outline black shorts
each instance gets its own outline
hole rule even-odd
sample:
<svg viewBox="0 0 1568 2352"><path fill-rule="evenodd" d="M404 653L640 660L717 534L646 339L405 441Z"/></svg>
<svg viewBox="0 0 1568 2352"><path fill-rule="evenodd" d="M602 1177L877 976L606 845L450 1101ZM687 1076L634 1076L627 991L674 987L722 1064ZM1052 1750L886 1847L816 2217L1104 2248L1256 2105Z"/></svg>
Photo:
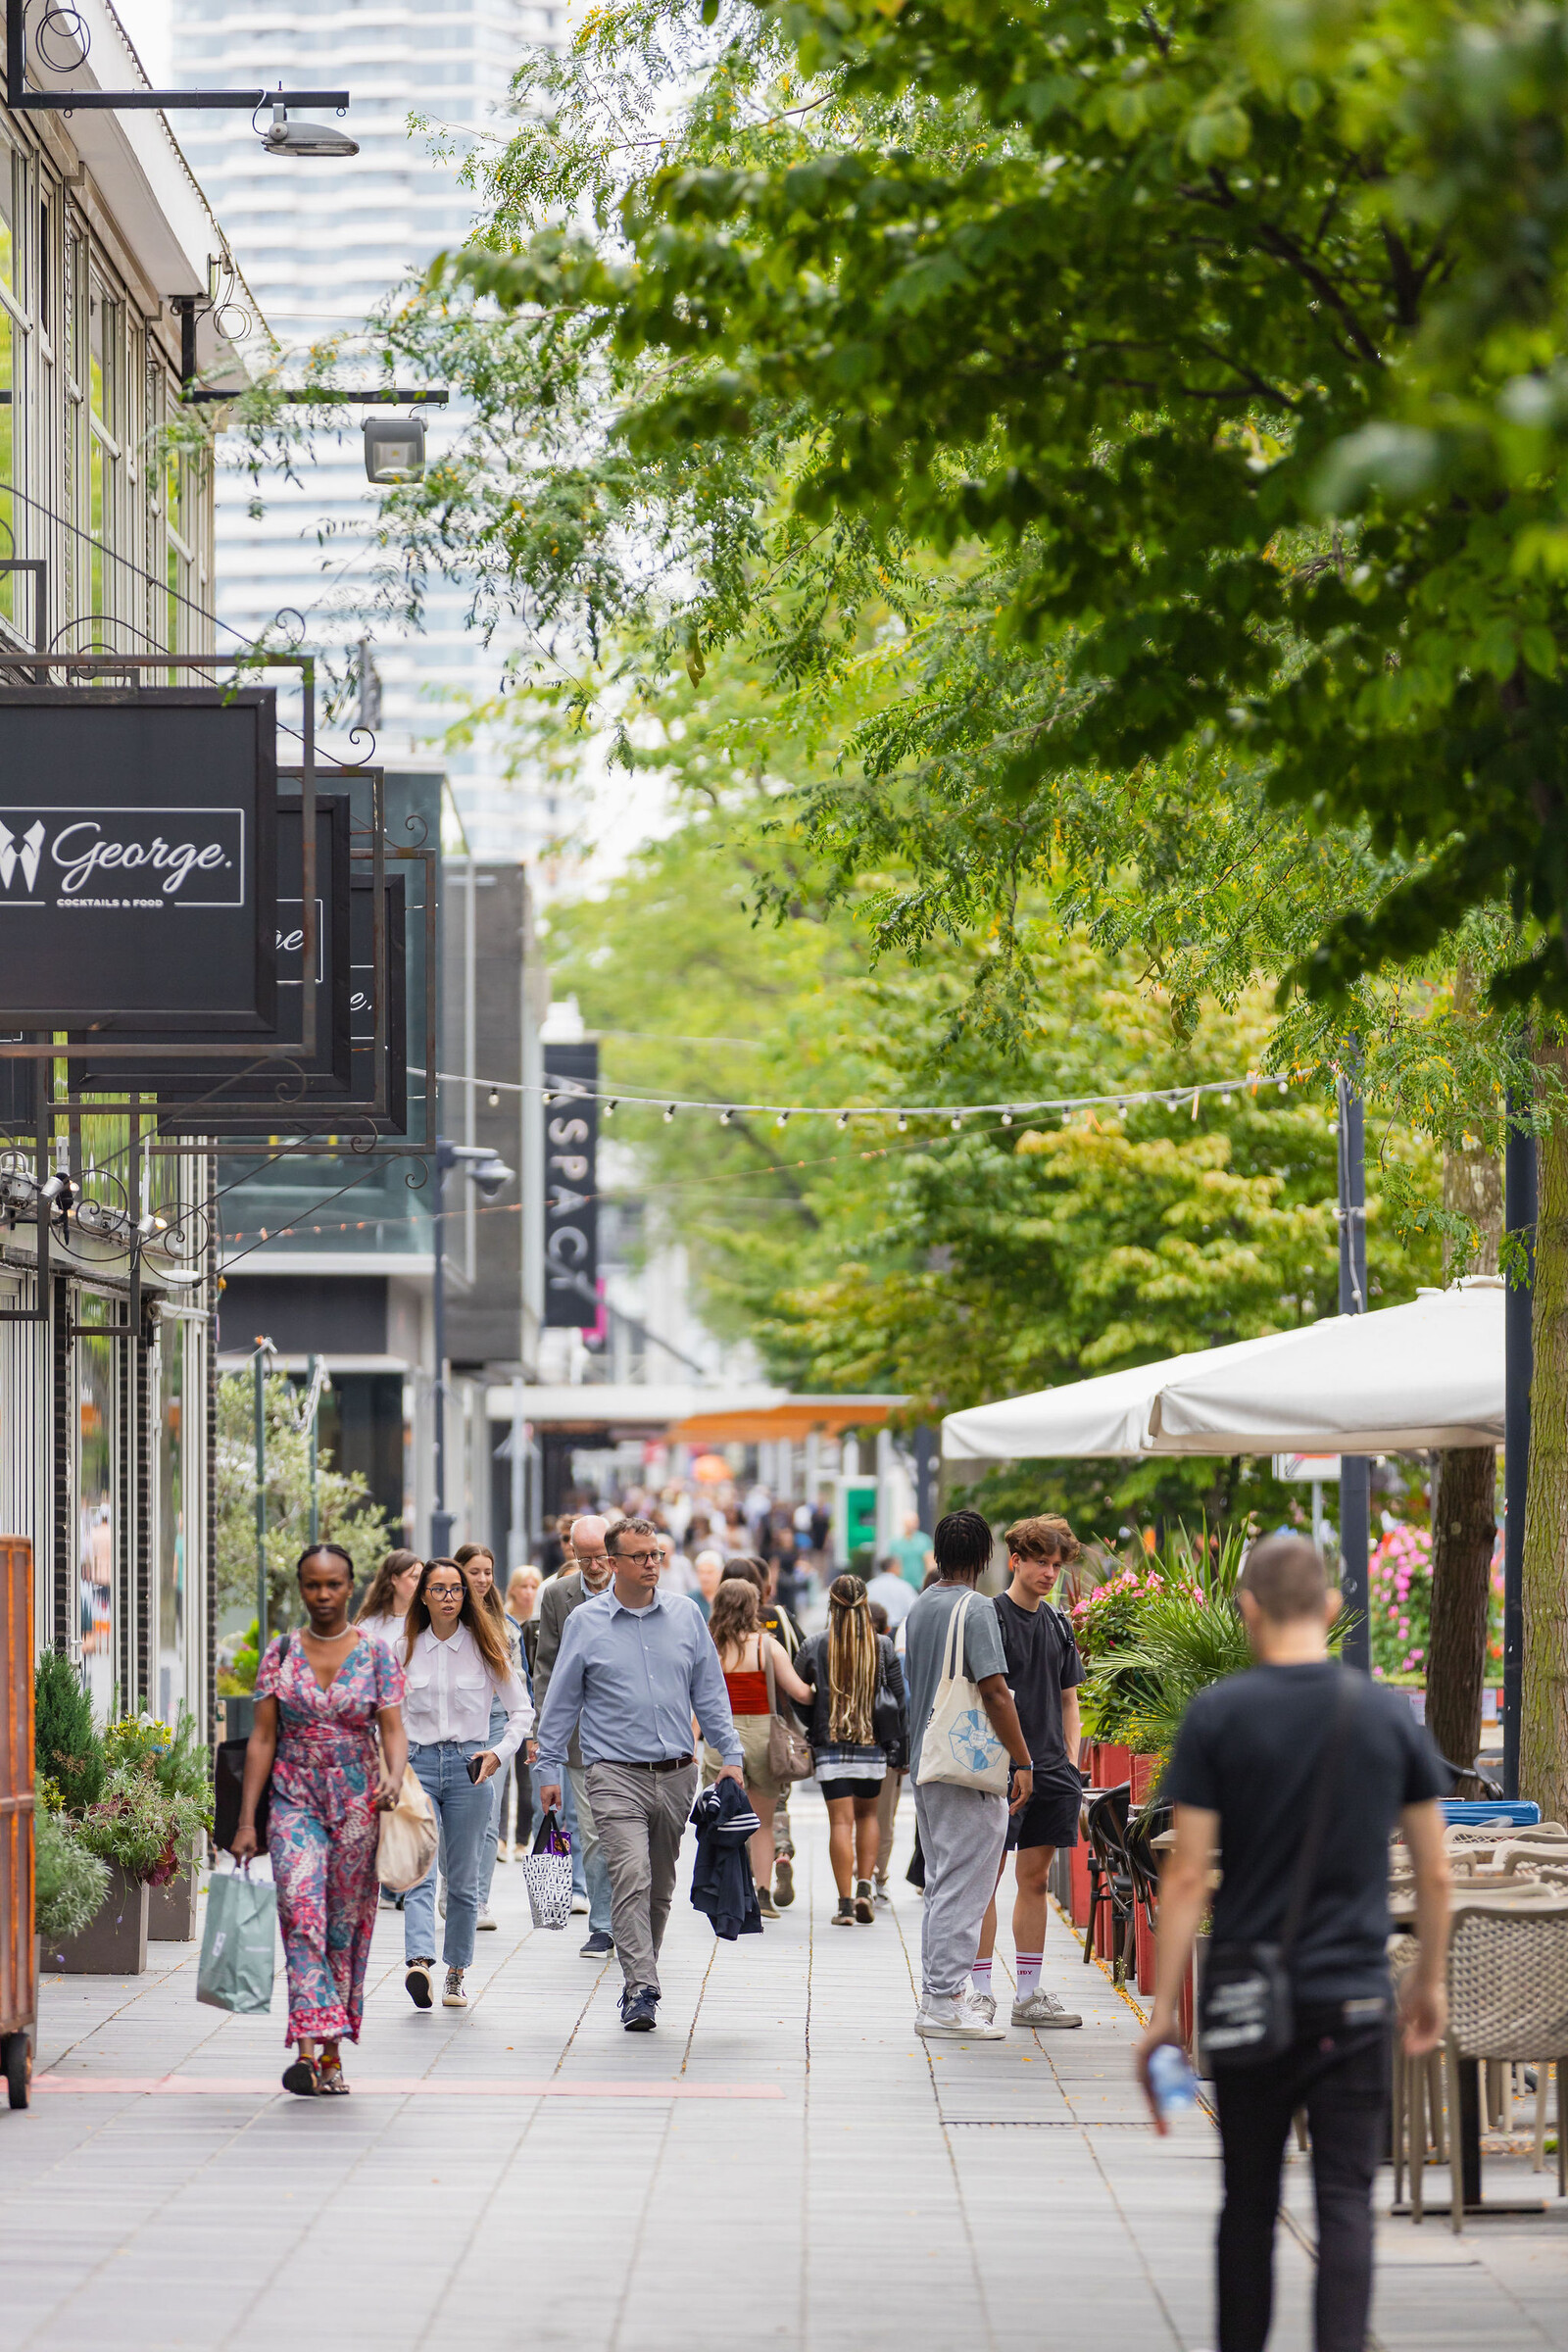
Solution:
<svg viewBox="0 0 1568 2352"><path fill-rule="evenodd" d="M1071 1848L1077 1845L1081 1790L1049 1786L1037 1791L1017 1813L1009 1814L1006 1838L1006 1851L1041 1847Z"/></svg>
<svg viewBox="0 0 1568 2352"><path fill-rule="evenodd" d="M852 1777L819 1779L818 1786L824 1800L831 1801L847 1797L874 1801L878 1798L883 1783L881 1776L873 1780Z"/></svg>

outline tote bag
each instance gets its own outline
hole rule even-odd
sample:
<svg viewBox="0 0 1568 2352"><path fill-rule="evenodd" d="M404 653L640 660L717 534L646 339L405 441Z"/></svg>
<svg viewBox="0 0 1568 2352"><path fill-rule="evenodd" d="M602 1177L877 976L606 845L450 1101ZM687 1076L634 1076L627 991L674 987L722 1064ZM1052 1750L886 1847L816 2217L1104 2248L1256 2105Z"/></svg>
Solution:
<svg viewBox="0 0 1568 2352"><path fill-rule="evenodd" d="M396 1806L381 1814L379 1822L376 1875L381 1886L394 1892L405 1892L417 1886L428 1873L436 1855L439 1835L430 1801L411 1764L406 1766Z"/></svg>
<svg viewBox="0 0 1568 2352"><path fill-rule="evenodd" d="M275 1951L276 1890L270 1875L252 1875L248 1864L228 1871L215 1870L210 1882L197 1983L198 2002L237 2014L260 2014L269 2010L272 1991Z"/></svg>
<svg viewBox="0 0 1568 2352"><path fill-rule="evenodd" d="M767 1745L767 1769L773 1780L788 1783L808 1778L814 1769L812 1753L808 1741L779 1711L774 1666L770 1649L763 1652L769 1707Z"/></svg>
<svg viewBox="0 0 1568 2352"><path fill-rule="evenodd" d="M559 1815L553 1809L543 1816L531 1853L525 1858L522 1867L534 1926L540 1929L564 1930L571 1912L572 1883L569 1835L563 1830Z"/></svg>
<svg viewBox="0 0 1568 2352"><path fill-rule="evenodd" d="M922 1740L916 1783L947 1783L988 1793L1005 1793L1008 1784L1009 1756L987 1717L977 1685L963 1672L963 1640L966 1617L976 1595L968 1592L952 1612L945 1646L943 1672Z"/></svg>

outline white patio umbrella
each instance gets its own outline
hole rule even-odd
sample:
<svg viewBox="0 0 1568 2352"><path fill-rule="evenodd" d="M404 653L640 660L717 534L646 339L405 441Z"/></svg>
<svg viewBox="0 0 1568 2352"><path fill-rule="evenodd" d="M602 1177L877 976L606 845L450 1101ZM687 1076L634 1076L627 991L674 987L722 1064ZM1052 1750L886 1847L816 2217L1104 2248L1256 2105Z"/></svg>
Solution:
<svg viewBox="0 0 1568 2352"><path fill-rule="evenodd" d="M1409 1305L1332 1319L961 1411L943 1422L943 1453L948 1460L1294 1452L1381 1453L1502 1442L1504 1284L1495 1277L1467 1279L1448 1292L1424 1292Z"/></svg>
<svg viewBox="0 0 1568 2352"><path fill-rule="evenodd" d="M1439 1447L1494 1446L1503 1442L1505 1285L1498 1277L1468 1278L1449 1291L1423 1291L1411 1304L1322 1321L1292 1335L1290 1346L1241 1360L1240 1348L1195 1358L1162 1388L1152 1411L1150 1441L1152 1451L1214 1454L1290 1452L1372 1455Z"/></svg>
<svg viewBox="0 0 1568 2352"><path fill-rule="evenodd" d="M999 1459L1118 1456L1139 1457L1158 1448L1151 1443L1151 1419L1158 1398L1171 1379L1224 1363L1243 1362L1259 1353L1289 1346L1304 1334L1292 1332L1199 1351L947 1415L942 1425L942 1452L947 1459Z"/></svg>

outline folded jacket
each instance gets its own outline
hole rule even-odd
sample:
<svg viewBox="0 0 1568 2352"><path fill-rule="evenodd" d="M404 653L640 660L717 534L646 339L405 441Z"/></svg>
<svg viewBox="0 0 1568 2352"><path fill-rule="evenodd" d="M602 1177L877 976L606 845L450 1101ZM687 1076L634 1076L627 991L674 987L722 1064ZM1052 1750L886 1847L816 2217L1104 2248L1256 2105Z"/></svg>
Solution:
<svg viewBox="0 0 1568 2352"><path fill-rule="evenodd" d="M749 1855L749 1840L761 1825L742 1787L733 1780L720 1779L698 1797L691 1819L697 1831L697 1852L691 1897L694 1907L710 1917L716 1936L734 1941L740 1934L761 1933L761 1922Z"/></svg>

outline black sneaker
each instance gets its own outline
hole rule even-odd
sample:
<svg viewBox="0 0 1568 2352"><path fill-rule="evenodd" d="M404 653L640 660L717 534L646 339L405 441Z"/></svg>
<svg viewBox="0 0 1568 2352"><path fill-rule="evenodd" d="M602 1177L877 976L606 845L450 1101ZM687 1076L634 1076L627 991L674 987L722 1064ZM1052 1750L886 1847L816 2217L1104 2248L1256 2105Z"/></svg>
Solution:
<svg viewBox="0 0 1568 2352"><path fill-rule="evenodd" d="M612 1936L605 1931L591 1931L583 1945L579 1948L580 1956L598 1958L611 1956L614 1949Z"/></svg>
<svg viewBox="0 0 1568 2352"><path fill-rule="evenodd" d="M416 2007L422 2010L430 2010L433 2000L432 1976L435 1964L434 1959L413 1959L407 1964L406 1988Z"/></svg>
<svg viewBox="0 0 1568 2352"><path fill-rule="evenodd" d="M657 2023L657 2007L660 1995L654 1988L645 1986L635 1988L628 1986L621 1998L621 2014L624 2029L629 2032L644 2033L655 2030Z"/></svg>

